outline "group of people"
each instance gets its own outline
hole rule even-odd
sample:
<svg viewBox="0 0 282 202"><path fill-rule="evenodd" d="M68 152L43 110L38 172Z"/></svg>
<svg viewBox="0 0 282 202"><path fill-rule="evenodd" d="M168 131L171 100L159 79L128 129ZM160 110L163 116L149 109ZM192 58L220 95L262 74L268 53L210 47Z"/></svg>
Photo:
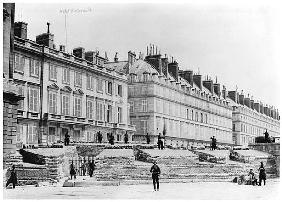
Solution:
<svg viewBox="0 0 282 202"><path fill-rule="evenodd" d="M88 165L87 163L83 163L81 166L82 174L84 177L86 174L88 168L88 173L91 178L93 175L93 173L95 169L95 163L93 159L92 161L88 161ZM75 167L73 163L73 160L70 166L70 171L71 181L73 178L76 179L76 176L77 172Z"/></svg>
<svg viewBox="0 0 282 202"><path fill-rule="evenodd" d="M254 172L251 168L248 174L247 184L252 185L256 185L261 186L263 180L264 186L266 183L266 172L262 161L261 164L258 170L259 172L259 181L258 181Z"/></svg>
<svg viewBox="0 0 282 202"><path fill-rule="evenodd" d="M214 136L210 138L211 140L211 144L210 149L212 150L216 150L217 148L217 141L215 137L216 136Z"/></svg>

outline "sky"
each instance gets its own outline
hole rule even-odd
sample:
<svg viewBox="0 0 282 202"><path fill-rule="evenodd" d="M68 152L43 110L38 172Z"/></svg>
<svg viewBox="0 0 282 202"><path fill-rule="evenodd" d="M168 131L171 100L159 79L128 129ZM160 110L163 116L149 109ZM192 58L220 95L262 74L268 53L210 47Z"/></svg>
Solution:
<svg viewBox="0 0 282 202"><path fill-rule="evenodd" d="M117 51L119 60L127 60L127 54L129 50L146 54L146 46L153 43L164 54L174 58L179 64L181 70L191 69L195 72L200 72L204 77L208 76L226 86L227 90L236 90L236 85L239 92L243 91L245 95L253 96L254 100L280 108L281 74L280 55L282 51L280 44L282 34L279 9L275 5L263 3L258 4L212 3L190 3L146 4L147 3L132 4L46 4L26 4L16 3L16 12L15 17L16 21L23 21L28 23L28 38L34 41L36 36L47 31L47 21L51 23L50 30L54 35L57 48L60 44L67 45L68 52L77 47L83 47L87 50L99 50L102 55L106 50L111 61Z"/></svg>

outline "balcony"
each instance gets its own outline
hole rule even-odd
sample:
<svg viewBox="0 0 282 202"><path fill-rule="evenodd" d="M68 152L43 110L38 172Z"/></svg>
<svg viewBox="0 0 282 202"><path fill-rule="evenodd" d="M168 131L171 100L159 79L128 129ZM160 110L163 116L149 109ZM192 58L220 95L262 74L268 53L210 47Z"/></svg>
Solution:
<svg viewBox="0 0 282 202"><path fill-rule="evenodd" d="M36 119L40 118L39 117L39 113L37 112L27 112L27 118Z"/></svg>

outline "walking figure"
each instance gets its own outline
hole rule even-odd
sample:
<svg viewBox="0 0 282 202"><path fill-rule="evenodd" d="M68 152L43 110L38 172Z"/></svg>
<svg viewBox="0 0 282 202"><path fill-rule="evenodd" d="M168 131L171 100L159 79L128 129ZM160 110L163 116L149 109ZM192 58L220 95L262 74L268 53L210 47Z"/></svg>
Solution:
<svg viewBox="0 0 282 202"><path fill-rule="evenodd" d="M159 176L161 172L160 169L157 164L155 160L153 164L153 165L150 170L151 174L152 172L152 177L154 189L155 192L156 190L159 191Z"/></svg>
<svg viewBox="0 0 282 202"><path fill-rule="evenodd" d="M89 174L91 178L93 175L93 174L95 168L95 164L93 159L91 163L89 160Z"/></svg>
<svg viewBox="0 0 282 202"><path fill-rule="evenodd" d="M73 160L70 166L70 169L71 181L73 176L75 181L76 177L76 173L75 168L73 164Z"/></svg>
<svg viewBox="0 0 282 202"><path fill-rule="evenodd" d="M266 172L262 161L261 164L259 168L259 186L261 186L261 182L264 181L264 186L266 183Z"/></svg>
<svg viewBox="0 0 282 202"><path fill-rule="evenodd" d="M69 137L68 132L66 132L65 137L65 146L68 146L70 142L70 135Z"/></svg>
<svg viewBox="0 0 282 202"><path fill-rule="evenodd" d="M16 183L17 185L17 175L15 169L15 165L13 165L12 168L10 176L6 184L6 187L8 187L11 182L13 184L13 188L14 190Z"/></svg>

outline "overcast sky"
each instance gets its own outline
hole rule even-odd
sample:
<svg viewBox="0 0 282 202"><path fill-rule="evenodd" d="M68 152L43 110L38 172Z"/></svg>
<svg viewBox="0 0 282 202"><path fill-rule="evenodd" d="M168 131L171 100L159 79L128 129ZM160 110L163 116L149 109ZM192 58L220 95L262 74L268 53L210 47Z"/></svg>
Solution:
<svg viewBox="0 0 282 202"><path fill-rule="evenodd" d="M24 21L28 23L28 38L34 40L37 35L47 31L46 21L51 22L50 29L55 36L55 43L57 47L61 44L66 44L66 34L69 53L73 48L81 46L88 50L99 50L101 54L107 51L110 60L113 60L114 54L118 51L120 60L126 60L128 50L146 53L146 46L151 43L157 45L163 55L173 56L177 61L181 69L191 69L200 73L204 76L208 75L214 79L217 76L219 82L227 87L227 90L234 90L238 85L238 91L244 90L245 95L249 94L256 100L278 107L280 106L280 90L281 66L280 59L282 51L278 41L282 35L279 14L275 6L256 4L247 5L223 4L188 4L16 4L16 21ZM67 29L65 29L65 15L63 11L68 13L66 18L67 22Z"/></svg>

